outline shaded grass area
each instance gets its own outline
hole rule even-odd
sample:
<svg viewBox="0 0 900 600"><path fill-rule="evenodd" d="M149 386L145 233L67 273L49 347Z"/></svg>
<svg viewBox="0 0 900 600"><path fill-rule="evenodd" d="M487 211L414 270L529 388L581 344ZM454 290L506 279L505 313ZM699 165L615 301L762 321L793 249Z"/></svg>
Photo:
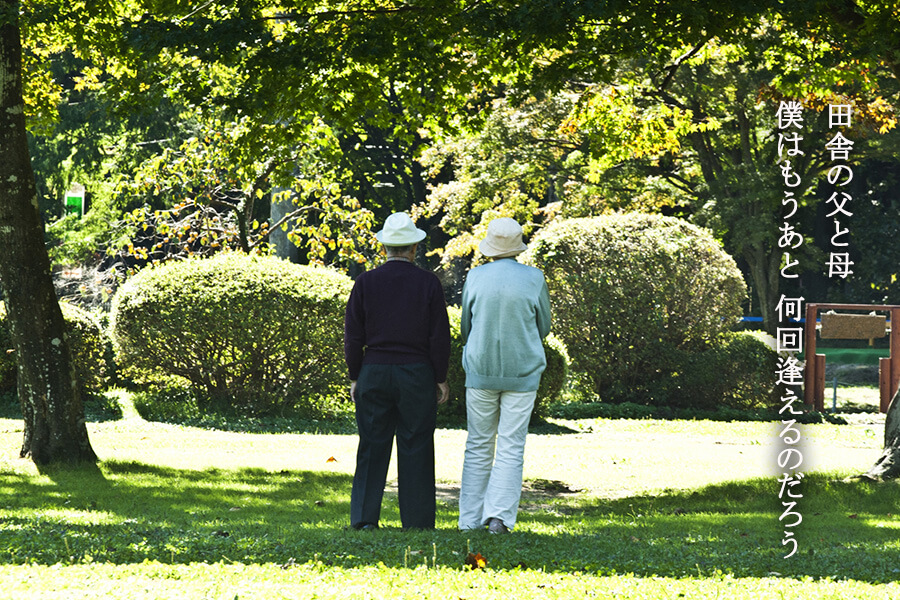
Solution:
<svg viewBox="0 0 900 600"><path fill-rule="evenodd" d="M97 468L39 474L25 460L0 462L0 598L242 598L608 598L880 598L900 596L898 555L898 485L840 481L846 472L815 473L805 476L798 505L804 521L796 528L801 553L785 561L777 479L754 477L751 459L723 459L730 446L710 447L710 457L720 457L721 474L686 458L691 443L712 439L733 444L747 453L773 433L765 423L677 420L564 420L533 427L530 445L528 485L516 531L508 537L456 531L456 499L444 492L438 503L438 530L429 532L402 532L395 494L386 495L379 532L357 532L347 528L354 442L351 436L266 435L226 433L147 423L126 411L125 419L99 418L91 433L106 459ZM804 435L836 453L870 445L864 428L820 424L805 428ZM462 431L439 432L443 481L457 481L458 467L445 464L462 449ZM295 432L308 426L251 421L212 429ZM626 491L624 497L600 497L596 491L598 478ZM469 551L483 554L487 568L471 572L463 564ZM729 477L742 480L677 491L658 489L693 486ZM10 449L17 444L17 426L10 422L5 431ZM645 451L634 455L621 445L640 441ZM637 492L651 480L658 491ZM571 487L589 487L596 492L572 493ZM340 462L325 462L333 454Z"/></svg>
<svg viewBox="0 0 900 600"><path fill-rule="evenodd" d="M346 474L288 470L273 473L262 469L184 469L110 460L96 468L39 475L0 473L0 563L8 565L102 564L131 565L149 561L172 565L203 563L293 566L310 563L348 570L382 564L390 569L435 568L461 569L467 552L480 552L494 571L538 570L548 573L632 574L643 577L772 576L853 579L877 584L898 579L900 497L897 485L837 481L824 474L808 475L803 484L802 523L797 529L802 553L785 561L777 483L766 478L709 486L698 490L607 500L583 496L549 496L525 512L512 536L492 536L484 532L459 532L455 530L456 508L452 502L440 502L436 532L402 532L395 497L385 498L381 531L360 533L346 527L351 480Z"/></svg>
<svg viewBox="0 0 900 600"><path fill-rule="evenodd" d="M595 402L579 402L554 405L549 412L551 417L562 419L587 419L592 418L625 419L689 420L732 421L751 421L776 422L782 419L777 409L739 409L724 407L712 410L674 408L663 406L642 405L628 402L623 403ZM797 422L809 424L819 423L846 424L840 416L812 411L794 417Z"/></svg>

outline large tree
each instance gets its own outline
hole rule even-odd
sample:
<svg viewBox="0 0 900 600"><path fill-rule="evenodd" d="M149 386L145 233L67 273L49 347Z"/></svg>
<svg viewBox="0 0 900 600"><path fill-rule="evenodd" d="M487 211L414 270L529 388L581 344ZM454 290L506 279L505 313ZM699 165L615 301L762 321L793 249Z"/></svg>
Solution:
<svg viewBox="0 0 900 600"><path fill-rule="evenodd" d="M97 458L88 439L79 388L75 383L73 367L63 319L51 278L50 262L44 243L43 228L29 153L25 122L22 73L22 48L18 21L19 3L13 0L0 0L0 157L0 267L0 275L13 347L18 363L18 392L25 422L24 441L20 455L31 458L38 465L67 461L72 462L93 461Z"/></svg>

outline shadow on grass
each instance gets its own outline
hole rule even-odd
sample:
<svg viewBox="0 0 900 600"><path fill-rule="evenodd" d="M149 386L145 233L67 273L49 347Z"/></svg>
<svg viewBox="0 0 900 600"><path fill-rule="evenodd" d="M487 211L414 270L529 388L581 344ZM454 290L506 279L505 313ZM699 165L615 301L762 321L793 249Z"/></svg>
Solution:
<svg viewBox="0 0 900 600"><path fill-rule="evenodd" d="M386 495L382 513L383 530L362 533L347 528L351 477L345 474L299 471L173 469L128 462L108 462L93 470L57 471L47 477L0 473L0 564L105 562L123 564L157 561L168 563L224 562L293 564L316 560L343 567L383 563L390 567L419 566L423 563L462 567L467 551L482 553L491 569L533 569L670 576L703 576L723 572L738 576L843 577L878 583L897 579L898 485L833 482L822 476L807 477L798 506L804 520L796 529L800 551L786 560L777 481L768 478L711 486L699 490L607 500L566 495L542 497L539 504L524 505L516 531L508 536L456 531L456 505L440 501L437 531L401 532L395 496Z"/></svg>
<svg viewBox="0 0 900 600"><path fill-rule="evenodd" d="M199 418L173 418L162 421L171 424L242 433L351 434L357 434L355 415L351 412L334 416L328 419L317 420L292 417L266 416L251 416L229 413L210 411ZM529 433L550 434L578 433L576 429L545 421L539 420L529 425ZM437 429L466 430L465 417L443 412L439 409L436 422Z"/></svg>
<svg viewBox="0 0 900 600"><path fill-rule="evenodd" d="M650 406L627 402L615 403L599 401L595 402L581 402L553 405L548 413L550 417L561 419L592 419L596 418L617 419L693 420L730 421L779 421L783 418L775 409L742 409L723 407L715 409L675 408L664 406ZM810 411L795 417L798 423L818 423L847 424L847 421L838 415Z"/></svg>

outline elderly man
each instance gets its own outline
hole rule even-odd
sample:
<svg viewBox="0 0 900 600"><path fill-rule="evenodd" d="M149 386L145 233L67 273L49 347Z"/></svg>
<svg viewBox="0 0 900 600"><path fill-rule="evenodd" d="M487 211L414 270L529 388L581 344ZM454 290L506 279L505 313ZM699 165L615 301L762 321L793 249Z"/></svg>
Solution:
<svg viewBox="0 0 900 600"><path fill-rule="evenodd" d="M351 525L357 529L374 529L378 527L381 505L394 436L397 437L399 505L403 528L432 529L435 524L434 434L437 404L444 403L449 396L447 377L450 349L450 331L443 290L437 276L414 265L417 245L426 236L405 213L394 213L375 236L385 248L387 256L384 264L357 277L347 305L345 316L345 357L351 381L350 395L355 403L359 442L351 499Z"/></svg>

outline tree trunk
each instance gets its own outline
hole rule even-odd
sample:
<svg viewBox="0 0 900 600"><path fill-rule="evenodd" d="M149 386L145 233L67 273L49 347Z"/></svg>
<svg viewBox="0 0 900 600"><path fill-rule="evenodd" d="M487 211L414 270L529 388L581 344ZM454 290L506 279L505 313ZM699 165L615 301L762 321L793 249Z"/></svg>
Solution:
<svg viewBox="0 0 900 600"><path fill-rule="evenodd" d="M884 443L882 454L868 472L861 476L862 478L877 481L897 478L900 474L900 399L900 389L892 399L886 417Z"/></svg>
<svg viewBox="0 0 900 600"><path fill-rule="evenodd" d="M757 296L763 318L764 330L773 336L776 332L777 323L776 306L780 298L779 285L779 265L780 255L768 253L761 243L745 246L742 250L742 255L746 261L757 292Z"/></svg>
<svg viewBox="0 0 900 600"><path fill-rule="evenodd" d="M89 442L79 388L76 384L63 319L51 278L51 266L44 242L44 234L27 142L22 91L22 50L17 18L20 3L12 0L0 0L0 278L4 295L11 338L18 365L18 391L24 419L24 440L20 456L30 458L39 466L52 463L96 461L96 456Z"/></svg>

